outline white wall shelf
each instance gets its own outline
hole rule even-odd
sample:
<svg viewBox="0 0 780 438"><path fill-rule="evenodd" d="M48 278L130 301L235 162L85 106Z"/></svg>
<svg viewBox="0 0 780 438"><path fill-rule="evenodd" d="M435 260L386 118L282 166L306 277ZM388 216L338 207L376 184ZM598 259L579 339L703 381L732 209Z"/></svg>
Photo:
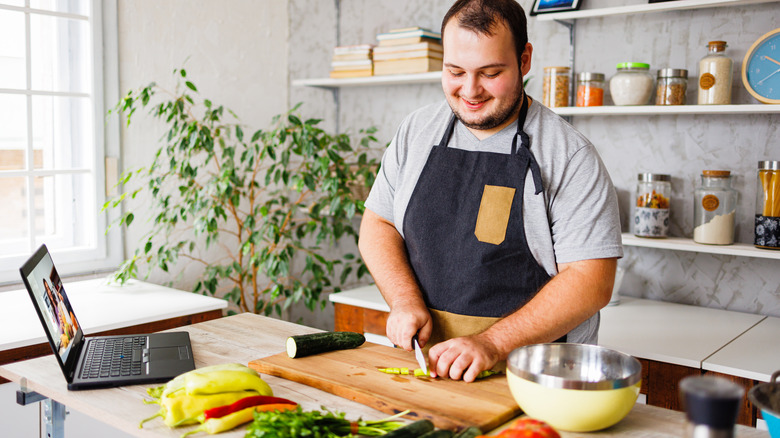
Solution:
<svg viewBox="0 0 780 438"><path fill-rule="evenodd" d="M437 71L428 73L389 75L339 79L327 78L303 79L292 80L292 86L304 86L324 88L358 87L361 86L374 86L397 85L440 83L442 71Z"/></svg>
<svg viewBox="0 0 780 438"><path fill-rule="evenodd" d="M604 8L588 9L576 11L540 14L535 17L539 21L570 20L612 16L683 10L706 8L723 7L774 2L779 0L678 0L658 3L650 3Z"/></svg>
<svg viewBox="0 0 780 438"><path fill-rule="evenodd" d="M759 258L776 259L780 260L780 250L759 249L750 244L740 243L736 243L732 245L710 245L695 243L692 239L676 237L658 238L649 238L637 237L630 233L622 233L622 241L624 246L642 247L673 250L705 253Z"/></svg>
<svg viewBox="0 0 780 438"><path fill-rule="evenodd" d="M581 107L564 107L550 108L560 116L613 116L636 115L673 115L696 114L745 114L768 113L780 113L780 105L760 104L738 104L733 105L673 105L613 106Z"/></svg>

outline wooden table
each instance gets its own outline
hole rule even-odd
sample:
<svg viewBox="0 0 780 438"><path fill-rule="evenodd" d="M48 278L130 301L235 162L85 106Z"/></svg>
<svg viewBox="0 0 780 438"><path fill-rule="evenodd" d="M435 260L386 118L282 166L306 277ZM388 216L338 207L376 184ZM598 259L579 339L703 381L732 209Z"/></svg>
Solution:
<svg viewBox="0 0 780 438"><path fill-rule="evenodd" d="M140 430L137 426L140 419L150 416L156 411L156 405L144 405L146 385L87 391L69 391L54 358L50 356L0 366L0 375L15 382L25 378L30 389L65 404L68 408L77 410L130 434L145 437L177 437L190 428L169 429L158 420L149 422ZM251 360L283 352L287 336L318 331L304 326L252 314L241 314L174 329L190 332L197 367L228 362L247 364ZM684 413L638 404L620 424L601 432L588 434L595 437L624 436L628 434L639 437L680 437L685 426ZM270 376L264 376L276 395L297 401L307 410L319 409L323 406L336 411L346 412L349 419L383 419L386 414L349 400L301 384ZM769 433L738 425L737 437L767 437ZM243 437L246 430L242 428L219 436ZM561 433L565 437L584 436L580 434Z"/></svg>

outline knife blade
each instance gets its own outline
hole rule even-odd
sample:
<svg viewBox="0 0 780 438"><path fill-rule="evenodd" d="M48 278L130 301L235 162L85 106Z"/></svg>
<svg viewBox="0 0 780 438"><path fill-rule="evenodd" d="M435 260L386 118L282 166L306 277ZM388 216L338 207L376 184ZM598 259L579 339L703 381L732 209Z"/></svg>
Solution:
<svg viewBox="0 0 780 438"><path fill-rule="evenodd" d="M420 347L418 340L418 336L414 335L412 339L415 353L415 356L419 366L423 370L426 375L428 374L428 370L426 361L423 353Z"/></svg>

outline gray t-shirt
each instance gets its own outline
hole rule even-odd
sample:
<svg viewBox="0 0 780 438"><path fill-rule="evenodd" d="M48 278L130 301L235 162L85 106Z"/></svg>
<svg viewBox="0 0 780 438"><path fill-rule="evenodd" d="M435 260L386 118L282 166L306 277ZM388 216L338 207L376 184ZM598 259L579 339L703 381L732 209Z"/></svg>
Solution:
<svg viewBox="0 0 780 438"><path fill-rule="evenodd" d="M529 108L524 128L530 139L530 148L541 169L544 191L537 196L530 169L526 176L523 211L524 225L529 248L539 264L551 276L557 275L557 263L566 263L590 259L623 257L617 197L612 182L595 148L586 138L560 117L534 100ZM402 123L384 155L379 173L366 202L367 208L394 224L399 233L404 237L403 222L407 206L432 147L440 141L452 112L446 101L421 108L410 114ZM447 146L472 151L482 151L509 154L518 123L513 123L494 135L480 141L458 121ZM596 342L599 320L598 313L569 333L568 342Z"/></svg>

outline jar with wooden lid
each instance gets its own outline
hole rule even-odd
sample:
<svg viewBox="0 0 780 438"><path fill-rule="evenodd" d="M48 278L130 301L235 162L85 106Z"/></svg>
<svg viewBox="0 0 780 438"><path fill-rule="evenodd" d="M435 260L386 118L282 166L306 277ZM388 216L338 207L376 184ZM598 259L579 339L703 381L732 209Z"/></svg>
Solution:
<svg viewBox="0 0 780 438"><path fill-rule="evenodd" d="M641 173L637 177L636 196L636 203L634 209L633 232L635 236L661 238L666 237L668 233L670 212L671 182L671 176L667 174Z"/></svg>
<svg viewBox="0 0 780 438"><path fill-rule="evenodd" d="M655 102L656 105L684 105L686 97L688 77L688 71L684 69L665 68L659 70L657 74L656 99Z"/></svg>
<svg viewBox="0 0 780 438"><path fill-rule="evenodd" d="M577 75L576 98L575 106L580 107L599 106L603 105L605 78L603 73L582 72Z"/></svg>
<svg viewBox="0 0 780 438"><path fill-rule="evenodd" d="M694 225L693 240L697 243L717 245L729 245L734 243L735 217L738 193L732 186L732 177L729 170L703 170L700 183L696 188L694 194Z"/></svg>
<svg viewBox="0 0 780 438"><path fill-rule="evenodd" d="M774 249L780 249L780 161L758 161L758 168L756 198L755 232L754 245L759 248Z"/></svg>
<svg viewBox="0 0 780 438"><path fill-rule="evenodd" d="M570 74L570 67L557 67L551 66L544 68L543 91L543 104L549 108L558 107L564 107L569 106Z"/></svg>
<svg viewBox="0 0 780 438"><path fill-rule="evenodd" d="M733 61L724 54L727 47L726 41L710 41L707 46L708 54L700 60L699 65L698 90L698 104L731 104L731 97L733 73Z"/></svg>

